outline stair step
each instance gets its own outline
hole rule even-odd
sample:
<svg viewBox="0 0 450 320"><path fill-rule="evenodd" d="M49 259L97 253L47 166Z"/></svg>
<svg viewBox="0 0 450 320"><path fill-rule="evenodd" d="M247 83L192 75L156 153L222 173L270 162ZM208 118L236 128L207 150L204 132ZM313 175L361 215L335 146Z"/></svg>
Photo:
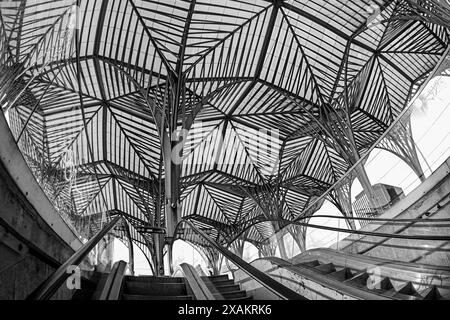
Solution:
<svg viewBox="0 0 450 320"><path fill-rule="evenodd" d="M126 294L147 295L176 296L182 296L187 295L187 291L185 283L161 283L141 281L140 282L134 281L126 281L124 287L123 292Z"/></svg>
<svg viewBox="0 0 450 320"><path fill-rule="evenodd" d="M332 273L336 271L336 269L333 263L329 263L327 264L322 264L315 267L313 268L317 271L323 274L328 274Z"/></svg>
<svg viewBox="0 0 450 320"><path fill-rule="evenodd" d="M122 300L193 300L193 297L188 295L178 296L161 296L143 295L127 294L123 294L122 296Z"/></svg>
<svg viewBox="0 0 450 320"><path fill-rule="evenodd" d="M340 281L343 281L352 278L354 275L350 269L349 268L345 268L338 271L333 272L327 275L334 278Z"/></svg>

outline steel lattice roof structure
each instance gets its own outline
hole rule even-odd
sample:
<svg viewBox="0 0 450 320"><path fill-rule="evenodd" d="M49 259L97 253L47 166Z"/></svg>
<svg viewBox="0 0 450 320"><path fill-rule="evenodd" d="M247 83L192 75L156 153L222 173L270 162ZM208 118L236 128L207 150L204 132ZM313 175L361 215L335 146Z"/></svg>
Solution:
<svg viewBox="0 0 450 320"><path fill-rule="evenodd" d="M273 219L291 220L302 214L303 209L336 182L374 143L398 116L441 57L449 43L448 25L433 1L382 0L334 1L312 0L266 1L260 0L192 1L170 0L16 1L2 2L0 42L2 73L20 75L11 86L18 98L3 109L9 113L11 127L27 160L59 209L82 226L87 224L92 232L102 215L122 214L130 224L116 230L120 237L130 236L148 255L152 253L152 239L142 227L165 227L167 206L173 205L182 218L191 220L223 244L229 244L243 233L248 241L258 244L270 236L272 224L259 223ZM183 140L181 164L168 164L165 152L177 145L167 134L184 128L187 133Z"/></svg>

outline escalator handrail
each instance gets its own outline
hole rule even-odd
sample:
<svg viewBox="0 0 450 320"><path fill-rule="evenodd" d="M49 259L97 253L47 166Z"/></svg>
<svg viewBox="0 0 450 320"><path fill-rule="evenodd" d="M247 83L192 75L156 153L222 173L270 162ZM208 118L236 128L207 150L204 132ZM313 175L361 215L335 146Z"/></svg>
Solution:
<svg viewBox="0 0 450 320"><path fill-rule="evenodd" d="M306 298L287 287L283 285L268 275L263 272L252 266L236 255L227 249L222 246L218 244L203 232L193 225L193 223L187 220L182 221L187 224L199 235L210 244L213 248L217 250L226 258L230 260L243 271L252 278L276 295L284 299L289 300L307 300Z"/></svg>
<svg viewBox="0 0 450 320"><path fill-rule="evenodd" d="M123 285L127 263L121 260L115 263L108 276L105 284L101 291L100 296L98 300L119 300L120 298L121 292Z"/></svg>
<svg viewBox="0 0 450 320"><path fill-rule="evenodd" d="M196 300L218 300L213 294L202 279L193 266L186 263L180 265L186 279L187 283L192 291L194 296Z"/></svg>
<svg viewBox="0 0 450 320"><path fill-rule="evenodd" d="M78 266L88 255L91 251L101 240L118 222L123 217L117 216L104 226L105 227L101 230L77 251L48 278L36 289L27 297L27 300L46 300L50 299L63 283L70 275L67 271L69 266Z"/></svg>

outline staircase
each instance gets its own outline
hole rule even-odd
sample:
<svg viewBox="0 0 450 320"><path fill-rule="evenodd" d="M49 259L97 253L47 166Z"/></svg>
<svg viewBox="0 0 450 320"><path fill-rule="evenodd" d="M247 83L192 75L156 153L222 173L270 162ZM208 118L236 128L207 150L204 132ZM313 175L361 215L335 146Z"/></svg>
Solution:
<svg viewBox="0 0 450 320"><path fill-rule="evenodd" d="M424 286L420 291L416 290L412 282L406 282L400 285L394 286L392 279L387 276L382 276L374 277L366 271L356 271L344 266L338 266L332 263L322 263L317 260L307 261L296 265L297 268L306 268L331 279L337 280L343 284L380 295L388 299L411 300L445 300L450 299L447 291L444 296L435 285L428 286Z"/></svg>

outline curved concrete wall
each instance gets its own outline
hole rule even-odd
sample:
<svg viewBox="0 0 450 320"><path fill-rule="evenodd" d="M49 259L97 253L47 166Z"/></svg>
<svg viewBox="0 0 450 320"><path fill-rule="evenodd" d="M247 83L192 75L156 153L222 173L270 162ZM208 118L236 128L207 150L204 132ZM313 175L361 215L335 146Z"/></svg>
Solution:
<svg viewBox="0 0 450 320"><path fill-rule="evenodd" d="M76 250L81 247L82 242L70 227L66 223L57 212L36 180L33 174L26 163L21 152L18 147L12 134L10 131L5 118L2 112L0 112L0 160L7 172L11 177L21 193L25 196L27 200L40 216L65 243L69 244L72 249ZM44 246L42 250L47 250Z"/></svg>
<svg viewBox="0 0 450 320"><path fill-rule="evenodd" d="M63 262L82 246L80 239L58 214L29 169L10 131L3 114L0 110L0 284L0 299L23 299L39 285ZM70 297L71 292L63 288L55 297L60 298Z"/></svg>

